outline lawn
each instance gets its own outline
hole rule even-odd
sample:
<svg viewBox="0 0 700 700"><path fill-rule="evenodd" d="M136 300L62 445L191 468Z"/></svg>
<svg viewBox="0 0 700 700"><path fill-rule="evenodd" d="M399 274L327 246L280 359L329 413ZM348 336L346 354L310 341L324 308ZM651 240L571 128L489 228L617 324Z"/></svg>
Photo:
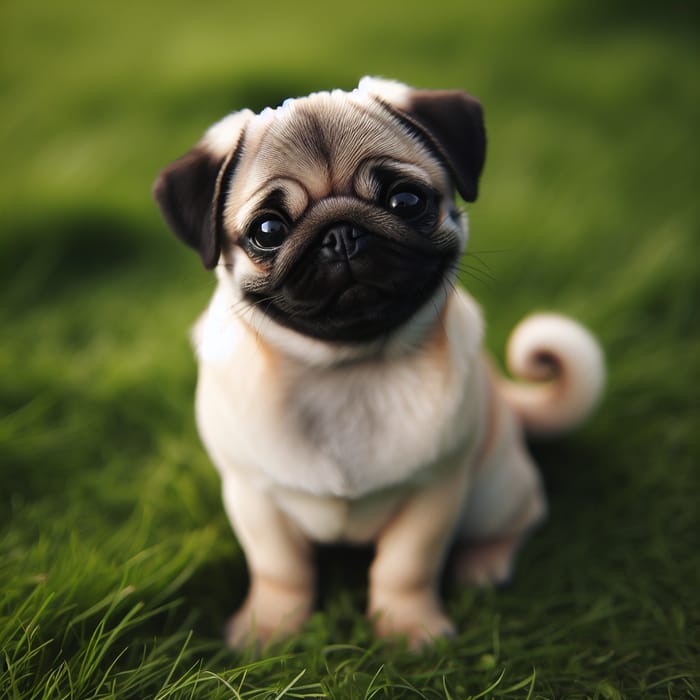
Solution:
<svg viewBox="0 0 700 700"><path fill-rule="evenodd" d="M247 7L235 2L123 2L7 0L0 6L0 213L0 328L0 698L452 698L700 698L700 318L699 15L695 4L683 2L541 2L347 3L336 6L274 0ZM579 432L534 447L551 499L551 517L524 549L511 586L478 592L445 581L445 599L461 632L420 655L373 637L363 614L366 552L323 551L321 606L301 633L258 658L223 648L220 628L246 592L245 563L220 505L217 479L194 430L192 405L195 371L186 332L213 289L213 278L164 226L149 195L158 169L185 151L212 121L241 106L260 108L312 90L353 86L362 74L379 74L424 87L463 87L480 98L485 107L490 146L479 201L469 206L472 234L464 283L485 307L489 347L499 359L509 329L531 309L557 309L583 320L602 339L609 367L609 389L598 414Z"/></svg>

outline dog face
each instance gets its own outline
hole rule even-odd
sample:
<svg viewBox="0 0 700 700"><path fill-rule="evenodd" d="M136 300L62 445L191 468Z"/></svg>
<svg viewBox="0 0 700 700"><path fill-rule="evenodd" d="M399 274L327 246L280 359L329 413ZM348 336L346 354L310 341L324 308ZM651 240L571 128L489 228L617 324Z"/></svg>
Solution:
<svg viewBox="0 0 700 700"><path fill-rule="evenodd" d="M255 114L247 110L230 115L211 128L197 146L162 172L153 191L167 222L184 241L199 251L205 266L228 278L244 306L269 322L306 337L330 344L364 344L388 337L425 309L428 314L439 313L466 242L466 225L454 202L455 187L466 201L474 201L485 154L485 135L479 102L461 92L417 91L397 83L365 78L353 92L316 93Z"/></svg>

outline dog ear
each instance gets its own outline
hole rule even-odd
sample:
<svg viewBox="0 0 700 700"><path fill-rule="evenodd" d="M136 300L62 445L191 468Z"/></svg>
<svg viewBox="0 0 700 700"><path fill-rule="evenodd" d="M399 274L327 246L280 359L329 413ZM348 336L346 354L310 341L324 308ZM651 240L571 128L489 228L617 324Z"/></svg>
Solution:
<svg viewBox="0 0 700 700"><path fill-rule="evenodd" d="M438 152L449 168L459 194L467 201L473 201L477 199L479 179L484 165L486 150L486 135L481 104L477 99L460 90L416 90L399 83L364 77L358 88L372 94L386 106L411 130L423 140L427 140L434 150Z"/></svg>
<svg viewBox="0 0 700 700"><path fill-rule="evenodd" d="M205 269L213 269L218 261L222 244L221 220L225 195L232 178L241 150L245 125L252 113L247 110L230 115L210 128L200 142L183 156L165 168L159 175L153 187L153 195L167 224L182 241L199 252Z"/></svg>
<svg viewBox="0 0 700 700"><path fill-rule="evenodd" d="M476 200L478 193L478 183L485 162L486 144L486 136L481 105L478 100L461 91L443 91L413 90L405 112L425 129L435 141L438 150L446 161L453 175L457 189L463 199L470 202Z"/></svg>

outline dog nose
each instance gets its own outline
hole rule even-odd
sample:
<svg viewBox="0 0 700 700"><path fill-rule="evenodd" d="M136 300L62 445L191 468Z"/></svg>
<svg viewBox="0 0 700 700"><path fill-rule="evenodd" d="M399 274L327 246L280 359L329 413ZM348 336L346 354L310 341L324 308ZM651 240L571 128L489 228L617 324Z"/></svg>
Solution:
<svg viewBox="0 0 700 700"><path fill-rule="evenodd" d="M322 251L326 259L335 260L352 259L366 247L366 232L362 229L346 222L339 222L333 224L326 230L321 243Z"/></svg>

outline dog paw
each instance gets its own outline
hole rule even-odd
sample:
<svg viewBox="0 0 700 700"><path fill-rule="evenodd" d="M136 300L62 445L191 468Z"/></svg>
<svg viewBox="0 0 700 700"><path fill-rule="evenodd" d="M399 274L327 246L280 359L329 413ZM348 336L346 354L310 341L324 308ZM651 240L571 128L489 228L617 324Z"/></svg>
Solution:
<svg viewBox="0 0 700 700"><path fill-rule="evenodd" d="M503 537L496 540L461 544L456 551L455 560L455 572L458 580L481 586L496 585L507 583L511 578L515 553L520 540L520 537Z"/></svg>
<svg viewBox="0 0 700 700"><path fill-rule="evenodd" d="M225 639L228 646L235 649L240 649L252 644L261 647L272 642L281 640L299 630L309 617L312 606L312 599L307 591L276 590L273 595L257 586L252 588L243 606L229 620L225 629Z"/></svg>
<svg viewBox="0 0 700 700"><path fill-rule="evenodd" d="M404 638L411 649L418 649L430 645L440 638L455 637L456 629L453 623L443 612L434 592L430 590L410 593L396 593L385 596L383 601L375 600L367 613L374 619L374 629L377 636L385 638Z"/></svg>
<svg viewBox="0 0 700 700"><path fill-rule="evenodd" d="M275 626L266 625L259 622L248 606L244 606L230 618L226 625L224 635L227 646L233 649L241 649L251 645L256 646L263 646L271 641L274 637L276 630Z"/></svg>
<svg viewBox="0 0 700 700"><path fill-rule="evenodd" d="M375 634L380 637L391 639L405 639L409 648L416 650L431 646L438 639L455 637L456 629L452 621L444 615L435 616L429 619L414 620L389 620L380 614L374 625Z"/></svg>

